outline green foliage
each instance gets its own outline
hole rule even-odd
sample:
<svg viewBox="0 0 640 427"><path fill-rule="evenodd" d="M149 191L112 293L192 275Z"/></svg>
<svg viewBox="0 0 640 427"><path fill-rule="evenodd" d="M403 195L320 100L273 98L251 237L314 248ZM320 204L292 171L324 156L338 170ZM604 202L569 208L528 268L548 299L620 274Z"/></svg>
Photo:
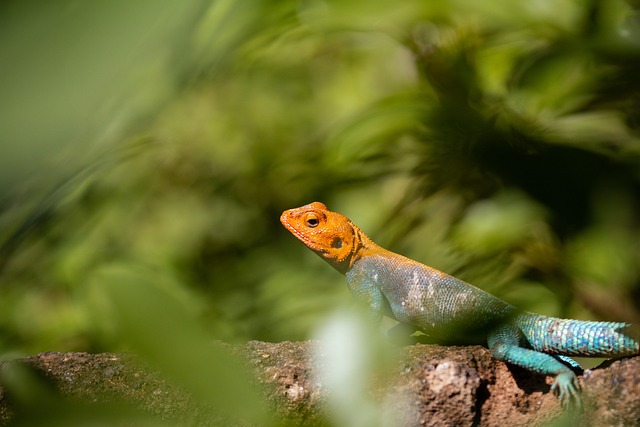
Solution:
<svg viewBox="0 0 640 427"><path fill-rule="evenodd" d="M139 2L46 3L14 1L0 7L1 100L0 211L0 344L5 356L49 350L137 350L175 377L190 381L166 357L176 350L179 361L196 352L195 364L206 372L204 336L233 342L307 339L332 308L350 301L343 279L287 234L277 221L282 210L318 200L349 216L380 244L463 278L528 309L564 316L640 321L638 298L640 291L640 150L639 127L640 19L632 3L620 0L511 2L431 1L221 1ZM175 337L179 350L161 346L158 333ZM179 311L161 321L167 309Z"/></svg>
<svg viewBox="0 0 640 427"><path fill-rule="evenodd" d="M92 286L100 301L107 302L108 307L104 307L103 321L112 323L115 335L144 359L187 390L201 405L212 408L212 415L225 420L237 420L240 414L242 420L254 423L266 421L265 409L258 393L250 385L250 378L244 371L244 366L226 349L213 344L193 317L191 307L182 289L154 272L140 271L129 266L113 266L98 273Z"/></svg>

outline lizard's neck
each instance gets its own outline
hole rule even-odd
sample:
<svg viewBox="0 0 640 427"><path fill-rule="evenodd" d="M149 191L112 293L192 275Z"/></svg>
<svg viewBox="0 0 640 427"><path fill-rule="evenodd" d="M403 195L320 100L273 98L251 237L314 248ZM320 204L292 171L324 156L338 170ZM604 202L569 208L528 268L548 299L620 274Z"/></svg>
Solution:
<svg viewBox="0 0 640 427"><path fill-rule="evenodd" d="M349 269L353 266L356 261L367 257L389 252L375 243L355 225L353 224L354 234L353 250L349 262Z"/></svg>

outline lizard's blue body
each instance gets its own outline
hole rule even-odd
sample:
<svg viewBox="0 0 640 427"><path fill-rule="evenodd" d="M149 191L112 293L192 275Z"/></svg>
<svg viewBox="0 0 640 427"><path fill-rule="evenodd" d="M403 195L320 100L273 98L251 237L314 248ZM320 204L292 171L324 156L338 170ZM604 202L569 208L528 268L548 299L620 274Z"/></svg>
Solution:
<svg viewBox="0 0 640 427"><path fill-rule="evenodd" d="M555 375L556 379L551 389L558 392L561 400L579 399L577 378L572 369L580 366L566 356L589 356L608 357L640 354L639 340L630 335L630 324L619 322L597 322L555 318L522 311L494 296L472 285L413 260L386 250L375 244L344 216L327 210L323 204L317 202L284 212L280 220L291 232L338 270L346 275L348 287L355 298L367 304L376 318L380 319L384 314L420 330L430 336L444 340L487 345L496 358L542 374Z"/></svg>

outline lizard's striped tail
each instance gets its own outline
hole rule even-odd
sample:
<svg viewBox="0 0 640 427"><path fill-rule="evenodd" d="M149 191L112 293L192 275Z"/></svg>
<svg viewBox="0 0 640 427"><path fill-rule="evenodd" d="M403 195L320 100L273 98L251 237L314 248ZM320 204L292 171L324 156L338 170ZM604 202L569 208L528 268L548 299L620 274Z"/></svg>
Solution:
<svg viewBox="0 0 640 427"><path fill-rule="evenodd" d="M631 324L622 322L604 322L563 319L538 315L531 313L524 313L516 318L516 322L531 346L535 350L550 354L573 356L588 356L603 357L620 356L640 354L640 339L631 333Z"/></svg>

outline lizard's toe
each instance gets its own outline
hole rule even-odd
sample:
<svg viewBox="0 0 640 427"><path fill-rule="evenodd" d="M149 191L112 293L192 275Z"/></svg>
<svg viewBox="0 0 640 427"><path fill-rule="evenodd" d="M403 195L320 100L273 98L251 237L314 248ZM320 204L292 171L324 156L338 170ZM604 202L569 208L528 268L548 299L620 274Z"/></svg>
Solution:
<svg viewBox="0 0 640 427"><path fill-rule="evenodd" d="M569 409L577 408L581 408L580 387L576 375L572 372L564 372L557 375L555 380L551 388L552 392L557 395L562 405Z"/></svg>

